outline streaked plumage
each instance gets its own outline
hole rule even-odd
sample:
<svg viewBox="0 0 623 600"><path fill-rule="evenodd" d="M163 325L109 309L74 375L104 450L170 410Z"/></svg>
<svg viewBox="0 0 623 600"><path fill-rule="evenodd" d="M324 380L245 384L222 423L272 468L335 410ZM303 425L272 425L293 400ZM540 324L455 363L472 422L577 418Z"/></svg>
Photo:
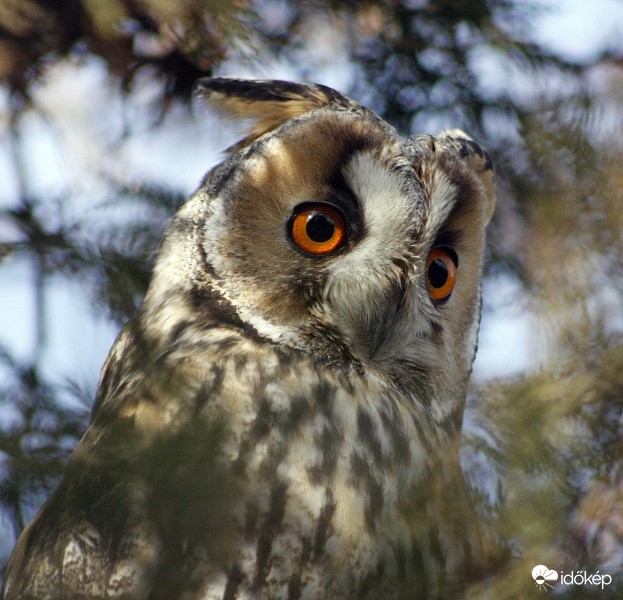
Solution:
<svg viewBox="0 0 623 600"><path fill-rule="evenodd" d="M214 79L200 82L199 93L222 114L253 121L249 133L207 177L169 225L144 304L118 338L104 366L90 426L74 453L62 484L19 539L9 567L4 599L29 598L243 599L260 598L407 598L446 595L475 573L482 560L481 542L458 462L457 446L468 379L475 350L480 307L479 289L485 230L494 208L491 160L482 148L458 130L404 139L365 107L324 86L281 82ZM344 234L336 249L321 255L302 250L291 223L311 205L303 231L319 249L341 224L326 217L325 209L343 220ZM434 300L432 295L445 282L443 260L426 270L427 258L436 247L456 265L456 282L447 300Z"/></svg>

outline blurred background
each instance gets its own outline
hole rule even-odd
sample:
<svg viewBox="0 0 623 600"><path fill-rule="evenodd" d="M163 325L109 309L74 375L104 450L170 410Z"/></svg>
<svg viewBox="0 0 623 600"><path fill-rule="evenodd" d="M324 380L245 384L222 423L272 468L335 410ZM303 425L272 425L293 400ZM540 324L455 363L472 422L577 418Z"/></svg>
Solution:
<svg viewBox="0 0 623 600"><path fill-rule="evenodd" d="M621 597L623 564L623 0L537 0L308 0L0 0L0 573L21 530L55 486L71 451L87 426L100 368L118 331L140 303L167 220L236 137L236 129L216 121L192 96L192 83L206 75L315 81L338 89L370 107L406 134L459 126L488 148L496 165L498 208L490 229L480 342L465 420L463 460L485 527L510 558L491 571L491 577L465 590L473 598L533 598L538 592L530 571L539 563L559 571L611 574L610 586L556 584L555 595L566 598Z"/></svg>

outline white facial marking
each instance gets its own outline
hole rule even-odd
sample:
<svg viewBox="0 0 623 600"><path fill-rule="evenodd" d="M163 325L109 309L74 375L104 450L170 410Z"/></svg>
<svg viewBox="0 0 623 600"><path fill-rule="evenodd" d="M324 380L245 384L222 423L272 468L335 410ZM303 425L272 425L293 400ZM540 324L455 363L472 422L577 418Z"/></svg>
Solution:
<svg viewBox="0 0 623 600"><path fill-rule="evenodd" d="M363 211L364 222L367 232L364 239L342 260L336 262L333 272L337 275L349 274L378 269L379 265L388 264L393 257L401 255L404 250L406 225L412 216L412 209L409 199L404 196L402 178L381 164L368 153L360 153L355 155L344 169L344 175L353 192L360 200Z"/></svg>
<svg viewBox="0 0 623 600"><path fill-rule="evenodd" d="M395 283L401 275L396 259L405 258L409 251L411 230L410 222L414 217L413 199L406 196L402 177L385 166L370 153L359 153L354 156L344 169L345 178L352 191L359 199L363 214L364 235L356 245L330 263L327 269L328 276L324 293L325 307L335 323L339 323L344 336L353 343L363 330L370 330L377 315L382 313ZM365 353L369 348L359 348ZM361 343L367 343L361 338Z"/></svg>

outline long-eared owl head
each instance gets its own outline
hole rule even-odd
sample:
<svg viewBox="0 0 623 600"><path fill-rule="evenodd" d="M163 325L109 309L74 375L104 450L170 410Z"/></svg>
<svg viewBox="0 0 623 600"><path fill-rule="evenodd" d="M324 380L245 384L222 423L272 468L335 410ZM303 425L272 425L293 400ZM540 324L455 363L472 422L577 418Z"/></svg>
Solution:
<svg viewBox="0 0 623 600"><path fill-rule="evenodd" d="M208 173L197 192L177 215L166 238L145 307L160 317L154 320L161 333L179 326L180 320L199 318L245 328L250 334L312 354L318 362L332 368L360 368L434 395L437 418L448 416L462 404L475 350L480 306L479 291L485 228L494 210L492 164L485 150L458 129L404 138L367 108L327 87L275 81L208 79L198 82L199 95L222 116L246 120L250 125L246 137L230 149L227 159ZM194 301L190 305L183 299L190 293Z"/></svg>

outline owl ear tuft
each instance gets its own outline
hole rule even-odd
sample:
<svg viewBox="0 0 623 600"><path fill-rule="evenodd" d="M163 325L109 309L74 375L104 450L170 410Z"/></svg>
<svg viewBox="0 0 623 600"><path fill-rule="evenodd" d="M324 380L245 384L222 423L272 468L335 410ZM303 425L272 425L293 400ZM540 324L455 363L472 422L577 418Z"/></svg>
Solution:
<svg viewBox="0 0 623 600"><path fill-rule="evenodd" d="M331 88L318 84L305 84L276 80L251 80L220 78L205 78L199 80L196 85L197 95L203 99L218 113L225 118L250 121L251 124L244 139L228 149L231 152L244 147L262 135L275 129L284 122L318 108L330 105L346 107L358 106L355 102Z"/></svg>
<svg viewBox="0 0 623 600"><path fill-rule="evenodd" d="M459 129L443 130L437 137L437 138L449 145L453 146L458 153L459 157L469 165L479 177L484 187L488 202L487 211L487 223L493 217L496 201L494 172L492 159L487 151L464 132Z"/></svg>

